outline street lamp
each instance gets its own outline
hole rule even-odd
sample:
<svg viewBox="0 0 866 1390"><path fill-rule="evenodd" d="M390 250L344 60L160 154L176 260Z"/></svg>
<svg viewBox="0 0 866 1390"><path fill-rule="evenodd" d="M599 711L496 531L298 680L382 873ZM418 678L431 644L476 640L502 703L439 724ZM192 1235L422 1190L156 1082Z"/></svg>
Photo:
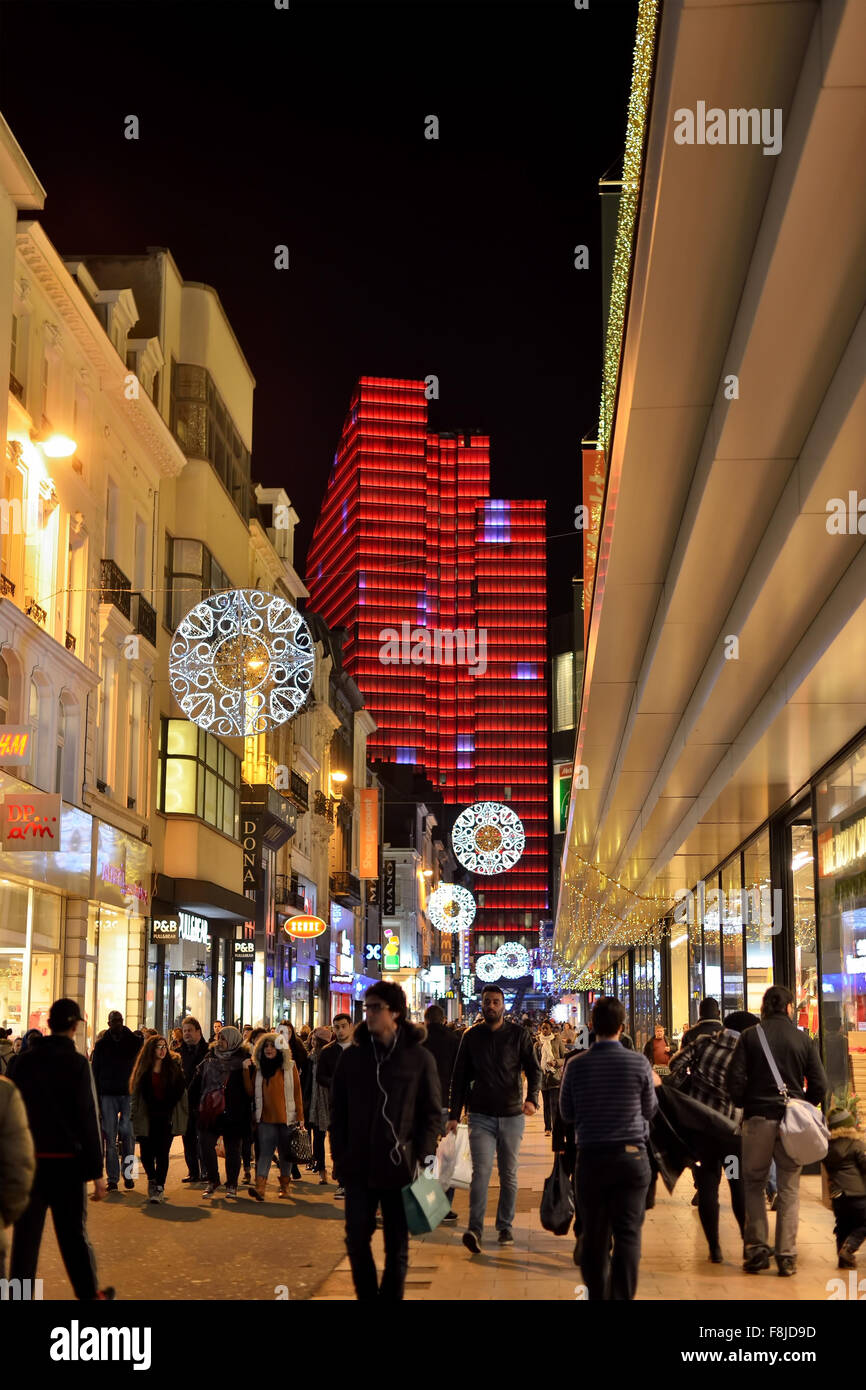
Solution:
<svg viewBox="0 0 866 1390"><path fill-rule="evenodd" d="M31 441L41 448L46 457L54 459L62 459L72 457L77 452L77 442L68 436L57 432L31 431Z"/></svg>

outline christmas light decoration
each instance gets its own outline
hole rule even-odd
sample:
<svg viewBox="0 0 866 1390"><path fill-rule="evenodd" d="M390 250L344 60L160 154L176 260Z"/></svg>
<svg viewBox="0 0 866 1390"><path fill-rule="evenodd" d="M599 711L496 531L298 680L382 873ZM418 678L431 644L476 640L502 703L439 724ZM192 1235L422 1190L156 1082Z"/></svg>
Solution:
<svg viewBox="0 0 866 1390"><path fill-rule="evenodd" d="M525 845L525 832L520 818L505 804L493 802L481 802L470 806L459 815L451 832L452 846L456 857L463 867L477 874L492 875L504 872L519 861Z"/></svg>
<svg viewBox="0 0 866 1390"><path fill-rule="evenodd" d="M297 610L286 599L256 590L229 590L210 596L194 607L178 625L170 651L169 670L171 687L182 711L197 726L226 737L248 736L265 732L290 720L303 706L313 679L314 653L311 631Z"/></svg>
<svg viewBox="0 0 866 1390"><path fill-rule="evenodd" d="M471 892L460 885L441 883L430 896L427 906L427 914L431 922L439 931L452 934L470 927L475 917L476 911L475 901Z"/></svg>
<svg viewBox="0 0 866 1390"><path fill-rule="evenodd" d="M517 979L531 974L531 960L526 948L518 944L502 944L495 954L488 953L478 957L475 968L476 976L485 983L492 983L502 978Z"/></svg>

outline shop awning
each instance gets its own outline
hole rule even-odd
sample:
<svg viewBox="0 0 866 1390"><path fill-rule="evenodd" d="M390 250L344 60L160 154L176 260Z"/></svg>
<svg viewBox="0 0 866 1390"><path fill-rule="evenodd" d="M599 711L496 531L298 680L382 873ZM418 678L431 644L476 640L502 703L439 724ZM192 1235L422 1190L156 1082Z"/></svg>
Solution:
<svg viewBox="0 0 866 1390"><path fill-rule="evenodd" d="M156 896L180 909L193 913L209 920L236 923L246 922L255 918L255 902L212 882L202 880L171 878L159 873L156 877Z"/></svg>

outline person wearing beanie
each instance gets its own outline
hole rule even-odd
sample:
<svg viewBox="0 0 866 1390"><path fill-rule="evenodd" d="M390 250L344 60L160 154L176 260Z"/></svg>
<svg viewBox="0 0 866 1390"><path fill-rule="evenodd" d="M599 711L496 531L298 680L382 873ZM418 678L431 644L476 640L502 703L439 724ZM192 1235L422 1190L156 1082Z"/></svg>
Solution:
<svg viewBox="0 0 866 1390"><path fill-rule="evenodd" d="M827 1121L830 1137L827 1156L822 1160L829 1182L831 1202L836 1221L835 1233L839 1269L856 1269L856 1252L866 1239L866 1144L853 1114L847 1108L836 1108L830 1112Z"/></svg>
<svg viewBox="0 0 866 1390"><path fill-rule="evenodd" d="M10 1265L10 1279L35 1280L46 1214L50 1209L58 1246L76 1297L83 1301L114 1298L114 1288L98 1289L95 1257L87 1235L87 1182L93 1180L93 1201L103 1200L108 1189L103 1174L103 1148L96 1094L90 1064L75 1045L75 1035L83 1019L77 1002L63 997L52 1004L48 1017L49 1036L39 1038L16 1058L15 1083L23 1099L36 1153L36 1177L27 1207L15 1222Z"/></svg>
<svg viewBox="0 0 866 1390"><path fill-rule="evenodd" d="M224 1026L219 1030L216 1041L209 1047L208 1053L196 1070L190 1089L190 1106L197 1109L202 1156L208 1179L203 1199L211 1199L220 1184L216 1147L218 1138L222 1136L225 1149L226 1181L226 1197L236 1198L241 1165L242 1140L251 1136L251 1104L243 1079L243 1064L250 1055L249 1045L243 1043L240 1030L233 1026Z"/></svg>
<svg viewBox="0 0 866 1390"><path fill-rule="evenodd" d="M256 1186L249 1186L249 1194L260 1202L264 1201L268 1175L276 1149L279 1163L279 1197L290 1197L293 1160L291 1146L292 1132L303 1124L303 1107L299 1074L291 1050L283 1033L264 1032L255 1044L253 1057L244 1059L243 1081L248 1094L253 1102L257 1133Z"/></svg>

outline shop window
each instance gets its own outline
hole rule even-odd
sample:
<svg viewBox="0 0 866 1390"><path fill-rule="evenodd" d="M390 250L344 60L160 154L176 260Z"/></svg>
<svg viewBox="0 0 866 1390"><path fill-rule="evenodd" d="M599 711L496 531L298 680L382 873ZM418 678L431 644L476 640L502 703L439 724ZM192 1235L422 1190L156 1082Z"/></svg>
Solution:
<svg viewBox="0 0 866 1390"><path fill-rule="evenodd" d="M722 963L723 973L722 1016L745 1008L745 987L743 962L743 917L741 873L741 859L739 854L722 869Z"/></svg>
<svg viewBox="0 0 866 1390"><path fill-rule="evenodd" d="M787 828L789 837L787 848L789 870L791 877L791 894L794 940L795 974L795 1020L799 1028L816 1040L819 1035L819 994L814 885L814 864L811 817L799 821Z"/></svg>
<svg viewBox="0 0 866 1390"><path fill-rule="evenodd" d="M746 890L747 918L745 925L746 955L746 1010L759 1015L764 992L773 984L773 968L772 945L774 925L772 919L773 899L770 870L769 832L764 830L744 850L744 886Z"/></svg>
<svg viewBox="0 0 866 1390"><path fill-rule="evenodd" d="M77 704L64 695L58 701L57 710L55 780L54 789L66 802L73 803L78 802L77 789L78 708Z"/></svg>
<svg viewBox="0 0 866 1390"><path fill-rule="evenodd" d="M824 1056L830 1091L842 1103L852 1092L861 1093L866 1075L866 742L817 785L817 806L819 906ZM804 929L800 935L808 948L809 939Z"/></svg>
<svg viewBox="0 0 866 1390"><path fill-rule="evenodd" d="M167 815L176 814L195 816L234 838L238 838L241 761L214 737L185 720L163 720L159 754L160 768L158 809Z"/></svg>
<svg viewBox="0 0 866 1390"><path fill-rule="evenodd" d="M701 902L701 889L703 898L704 981L703 988L704 996L716 999L721 1006L722 992L721 963L721 915L718 874L712 874L699 889L698 901Z"/></svg>
<svg viewBox="0 0 866 1390"><path fill-rule="evenodd" d="M197 540L171 537L166 532L165 585L165 623L173 632L188 612L206 597L233 587L229 577L204 544Z"/></svg>
<svg viewBox="0 0 866 1390"><path fill-rule="evenodd" d="M106 907L101 907L99 919L99 947L97 976L95 1025L98 1031L106 1027L109 1013L115 1010L127 1015L127 979L129 936L129 925L126 915Z"/></svg>

